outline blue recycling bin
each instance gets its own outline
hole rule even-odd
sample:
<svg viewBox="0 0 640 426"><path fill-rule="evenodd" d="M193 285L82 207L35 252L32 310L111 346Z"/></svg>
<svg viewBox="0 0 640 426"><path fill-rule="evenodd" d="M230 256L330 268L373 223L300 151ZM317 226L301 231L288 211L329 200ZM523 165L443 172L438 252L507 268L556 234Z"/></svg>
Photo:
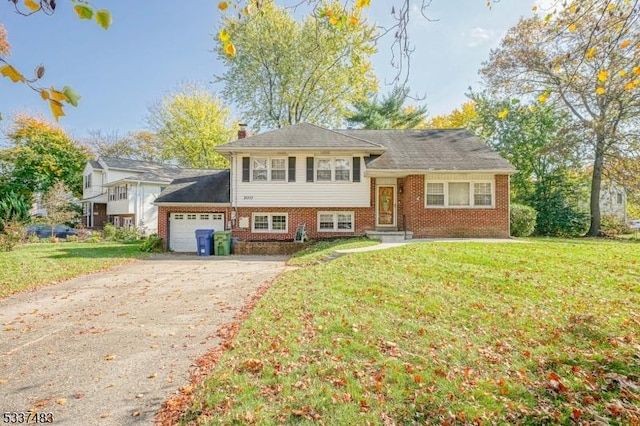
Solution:
<svg viewBox="0 0 640 426"><path fill-rule="evenodd" d="M200 229L195 231L196 240L197 244L197 252L198 256L211 256L213 253L213 238L214 230L210 229Z"/></svg>

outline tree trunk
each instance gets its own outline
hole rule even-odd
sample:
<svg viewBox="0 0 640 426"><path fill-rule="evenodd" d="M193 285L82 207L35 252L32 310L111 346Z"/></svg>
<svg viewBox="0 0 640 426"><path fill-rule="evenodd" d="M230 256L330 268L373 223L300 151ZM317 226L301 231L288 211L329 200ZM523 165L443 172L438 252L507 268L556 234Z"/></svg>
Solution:
<svg viewBox="0 0 640 426"><path fill-rule="evenodd" d="M591 220L589 229L586 236L596 237L600 235L601 216L600 213L600 202L599 204L604 158L604 147L605 139L603 135L596 135L596 141L595 154L591 184L590 205Z"/></svg>

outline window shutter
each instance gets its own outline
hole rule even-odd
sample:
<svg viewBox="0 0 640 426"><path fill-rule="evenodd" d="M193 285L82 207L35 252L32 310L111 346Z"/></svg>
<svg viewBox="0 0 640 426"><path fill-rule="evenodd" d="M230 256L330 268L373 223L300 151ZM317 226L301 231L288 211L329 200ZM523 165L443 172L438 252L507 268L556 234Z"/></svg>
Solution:
<svg viewBox="0 0 640 426"><path fill-rule="evenodd" d="M306 158L307 166L307 182L314 182L314 158L312 157L308 157Z"/></svg>
<svg viewBox="0 0 640 426"><path fill-rule="evenodd" d="M353 182L360 182L361 171L360 166L360 162L361 158L359 157L353 157Z"/></svg>
<svg viewBox="0 0 640 426"><path fill-rule="evenodd" d="M242 181L245 182L249 182L250 180L250 157L242 157Z"/></svg>
<svg viewBox="0 0 640 426"><path fill-rule="evenodd" d="M291 182L295 182L296 166L296 157L288 157L288 181Z"/></svg>

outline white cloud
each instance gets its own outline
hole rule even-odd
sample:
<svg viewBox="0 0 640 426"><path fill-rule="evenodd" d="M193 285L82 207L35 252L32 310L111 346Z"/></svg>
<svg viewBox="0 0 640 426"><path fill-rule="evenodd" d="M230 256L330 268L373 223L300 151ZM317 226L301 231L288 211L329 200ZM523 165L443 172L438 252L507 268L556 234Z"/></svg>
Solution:
<svg viewBox="0 0 640 426"><path fill-rule="evenodd" d="M464 32L462 35L467 41L467 47L476 47L481 45L490 44L494 43L499 37L499 32L492 29L488 29L480 27L475 27L468 32Z"/></svg>

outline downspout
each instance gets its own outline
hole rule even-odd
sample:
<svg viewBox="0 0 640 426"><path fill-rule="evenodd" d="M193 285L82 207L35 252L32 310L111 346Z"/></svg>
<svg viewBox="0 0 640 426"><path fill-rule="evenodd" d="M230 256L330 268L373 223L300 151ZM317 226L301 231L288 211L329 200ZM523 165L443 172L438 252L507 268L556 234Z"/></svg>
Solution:
<svg viewBox="0 0 640 426"><path fill-rule="evenodd" d="M232 230L237 227L238 219L239 221L237 206L237 173L234 172L236 164L237 158L236 153L232 153L231 156L230 174L235 177L231 181L231 189L232 195L231 199L232 203L232 209L234 213L235 219L232 220Z"/></svg>

